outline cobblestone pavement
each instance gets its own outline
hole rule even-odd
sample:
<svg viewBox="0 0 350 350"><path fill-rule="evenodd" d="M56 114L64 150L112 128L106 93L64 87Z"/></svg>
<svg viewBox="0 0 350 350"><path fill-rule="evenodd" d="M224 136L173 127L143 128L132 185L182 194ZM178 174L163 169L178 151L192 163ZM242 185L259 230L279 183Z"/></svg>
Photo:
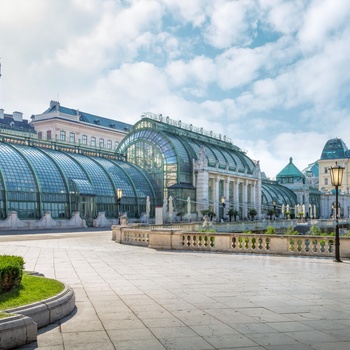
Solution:
<svg viewBox="0 0 350 350"><path fill-rule="evenodd" d="M170 251L159 251L147 248L117 244L111 240L111 230L82 230L78 232L43 232L36 234L5 234L0 236L0 253L24 256L26 270L41 272L47 277L54 278L70 285L76 293L76 311L58 323L39 330L38 341L19 349L64 350L78 349L169 350L243 349L248 350L268 349L285 350L346 350L350 349L350 261L336 263L331 259Z"/></svg>

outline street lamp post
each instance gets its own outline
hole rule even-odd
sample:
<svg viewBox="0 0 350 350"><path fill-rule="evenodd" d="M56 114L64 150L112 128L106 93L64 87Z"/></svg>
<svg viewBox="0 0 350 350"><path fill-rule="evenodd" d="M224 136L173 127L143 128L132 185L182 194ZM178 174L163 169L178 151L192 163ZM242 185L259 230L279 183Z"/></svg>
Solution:
<svg viewBox="0 0 350 350"><path fill-rule="evenodd" d="M274 199L273 204L273 209L275 217L276 220L276 202Z"/></svg>
<svg viewBox="0 0 350 350"><path fill-rule="evenodd" d="M120 224L120 205L121 199L123 195L123 193L122 189L118 188L116 191L116 195L117 209L118 224Z"/></svg>
<svg viewBox="0 0 350 350"><path fill-rule="evenodd" d="M226 205L225 200L225 196L223 196L221 197L221 201L223 208L223 219L224 221L225 213L225 207Z"/></svg>
<svg viewBox="0 0 350 350"><path fill-rule="evenodd" d="M339 235L338 214L338 187L341 186L342 182L344 167L341 166L336 163L337 164L334 166L329 168L330 172L331 180L332 184L335 188L336 193L335 214L336 225L335 230L335 262L341 262L340 255L340 242Z"/></svg>

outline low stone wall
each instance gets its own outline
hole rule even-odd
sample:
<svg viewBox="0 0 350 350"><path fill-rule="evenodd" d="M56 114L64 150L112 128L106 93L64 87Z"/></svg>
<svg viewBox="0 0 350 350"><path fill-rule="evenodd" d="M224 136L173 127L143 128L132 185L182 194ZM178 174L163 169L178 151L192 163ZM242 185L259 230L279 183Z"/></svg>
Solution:
<svg viewBox="0 0 350 350"><path fill-rule="evenodd" d="M42 218L38 220L23 220L19 219L16 211L10 211L7 218L0 222L0 230L31 230L38 229L61 228L87 228L86 221L80 217L80 212L73 212L72 217L66 220L56 220L52 219L50 212L46 212Z"/></svg>
<svg viewBox="0 0 350 350"><path fill-rule="evenodd" d="M16 308L8 309L2 311L12 315L13 316L0 319L0 349L12 349L22 345L36 341L37 337L37 329L56 322L71 313L75 308L75 295L73 289L67 285L65 285L65 289L60 293L55 296L42 301Z"/></svg>
<svg viewBox="0 0 350 350"><path fill-rule="evenodd" d="M293 236L281 235L250 234L234 233L187 232L179 229L142 229L134 227L113 225L112 228L112 238L116 243L138 245L156 249L183 250L221 252L290 255L312 256L325 257L334 257L334 251L335 237L331 236L305 236L297 235ZM344 258L350 258L350 237L340 237L340 255Z"/></svg>

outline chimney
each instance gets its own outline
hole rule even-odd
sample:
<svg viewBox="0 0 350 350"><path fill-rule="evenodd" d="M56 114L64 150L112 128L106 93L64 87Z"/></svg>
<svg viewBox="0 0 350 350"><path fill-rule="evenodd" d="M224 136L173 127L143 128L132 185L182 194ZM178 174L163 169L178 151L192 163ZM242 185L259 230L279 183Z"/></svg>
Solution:
<svg viewBox="0 0 350 350"><path fill-rule="evenodd" d="M0 111L0 119L4 119L4 109L1 108Z"/></svg>
<svg viewBox="0 0 350 350"><path fill-rule="evenodd" d="M23 118L23 114L22 112L14 111L13 114L13 120L18 122L22 122Z"/></svg>
<svg viewBox="0 0 350 350"><path fill-rule="evenodd" d="M51 100L50 103L50 109L53 109L51 108L56 107L57 111L59 109L60 105L61 104L57 101L55 101Z"/></svg>

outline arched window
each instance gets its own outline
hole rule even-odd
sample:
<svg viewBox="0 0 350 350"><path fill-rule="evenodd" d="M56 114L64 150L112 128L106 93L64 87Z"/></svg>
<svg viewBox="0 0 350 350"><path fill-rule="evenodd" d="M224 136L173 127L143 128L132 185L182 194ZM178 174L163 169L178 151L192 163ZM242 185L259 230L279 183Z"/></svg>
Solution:
<svg viewBox="0 0 350 350"><path fill-rule="evenodd" d="M95 137L91 137L91 146L96 146L96 138Z"/></svg>
<svg viewBox="0 0 350 350"><path fill-rule="evenodd" d="M109 140L107 142L107 149L112 149L112 142L113 141Z"/></svg>
<svg viewBox="0 0 350 350"><path fill-rule="evenodd" d="M69 139L71 143L75 143L75 133L74 132L70 132L70 139Z"/></svg>
<svg viewBox="0 0 350 350"><path fill-rule="evenodd" d="M82 144L86 145L87 143L87 136L86 135L82 135Z"/></svg>
<svg viewBox="0 0 350 350"><path fill-rule="evenodd" d="M99 146L100 148L104 148L104 140L105 139L101 138L99 140Z"/></svg>

